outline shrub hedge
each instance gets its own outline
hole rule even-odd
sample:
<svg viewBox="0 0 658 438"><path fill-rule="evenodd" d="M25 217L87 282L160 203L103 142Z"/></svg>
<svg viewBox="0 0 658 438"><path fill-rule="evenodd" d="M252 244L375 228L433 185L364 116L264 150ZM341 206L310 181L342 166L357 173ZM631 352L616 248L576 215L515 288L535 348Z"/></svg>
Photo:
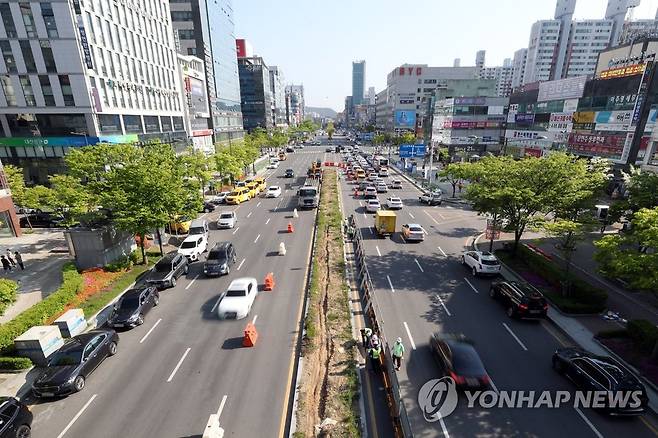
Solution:
<svg viewBox="0 0 658 438"><path fill-rule="evenodd" d="M18 285L15 281L7 279L0 279L0 315L4 314L5 311L8 306L16 301L18 289Z"/></svg>
<svg viewBox="0 0 658 438"><path fill-rule="evenodd" d="M10 321L0 326L0 354L11 354L14 350L14 339L33 326L43 325L64 310L67 304L73 300L81 289L83 285L83 280L72 261L64 265L62 269L63 281L61 285L58 289L43 300L21 313Z"/></svg>
<svg viewBox="0 0 658 438"><path fill-rule="evenodd" d="M647 354L651 354L655 345L658 340L658 328L649 321L645 320L630 320L627 324L627 331L629 336L643 353Z"/></svg>
<svg viewBox="0 0 658 438"><path fill-rule="evenodd" d="M21 370L29 368L32 366L32 362L29 358L23 357L0 357L0 370Z"/></svg>

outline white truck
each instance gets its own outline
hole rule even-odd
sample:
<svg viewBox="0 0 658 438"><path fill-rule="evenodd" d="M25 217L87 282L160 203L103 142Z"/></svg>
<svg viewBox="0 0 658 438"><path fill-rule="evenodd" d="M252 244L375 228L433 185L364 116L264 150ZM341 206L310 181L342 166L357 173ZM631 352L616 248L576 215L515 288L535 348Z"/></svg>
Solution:
<svg viewBox="0 0 658 438"><path fill-rule="evenodd" d="M301 210L301 208L317 208L319 204L320 193L319 186L319 181L316 179L309 178L304 182L304 186L300 187L297 193L298 197L298 206Z"/></svg>
<svg viewBox="0 0 658 438"><path fill-rule="evenodd" d="M419 198L420 203L425 203L431 206L432 205L440 205L442 202L442 195L441 191L434 191L432 192L424 192Z"/></svg>

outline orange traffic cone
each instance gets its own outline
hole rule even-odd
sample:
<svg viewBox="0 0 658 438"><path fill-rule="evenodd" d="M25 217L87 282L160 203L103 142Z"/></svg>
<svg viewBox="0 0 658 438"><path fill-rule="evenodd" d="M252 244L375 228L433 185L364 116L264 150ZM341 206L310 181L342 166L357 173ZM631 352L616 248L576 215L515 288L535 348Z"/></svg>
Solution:
<svg viewBox="0 0 658 438"><path fill-rule="evenodd" d="M294 228L291 222L289 222L287 229L288 233L292 233L294 232Z"/></svg>
<svg viewBox="0 0 658 438"><path fill-rule="evenodd" d="M271 272L266 275L264 283L264 290L267 291L273 291L273 289L275 285L273 274L272 272Z"/></svg>
<svg viewBox="0 0 658 438"><path fill-rule="evenodd" d="M249 322L246 327L244 332L243 345L245 347L254 347L258 338L258 333L253 323Z"/></svg>

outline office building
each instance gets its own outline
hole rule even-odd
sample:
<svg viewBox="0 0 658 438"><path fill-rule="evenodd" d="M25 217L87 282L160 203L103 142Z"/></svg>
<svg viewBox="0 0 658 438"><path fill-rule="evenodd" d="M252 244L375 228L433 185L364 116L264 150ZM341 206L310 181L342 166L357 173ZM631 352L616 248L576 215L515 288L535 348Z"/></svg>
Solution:
<svg viewBox="0 0 658 438"><path fill-rule="evenodd" d="M260 128L268 130L274 127L272 112L272 108L274 102L270 85L270 75L269 70L262 57L249 57L247 58L238 58L239 75L242 113L244 129L250 132L256 128Z"/></svg>
<svg viewBox="0 0 658 438"><path fill-rule="evenodd" d="M105 142L114 143L161 140L184 148L189 142L184 126L177 58L168 0L149 1L135 7L128 3L84 2L74 0L53 2L33 1L0 3L0 14L3 24L0 34L0 44L4 61L0 67L0 130L0 156L4 162L24 167L26 179L34 183L46 183L48 175L66 172L62 158L70 148Z"/></svg>
<svg viewBox="0 0 658 438"><path fill-rule="evenodd" d="M370 105L375 105L376 101L376 96L375 87L369 87L368 90L368 95L367 104Z"/></svg>
<svg viewBox="0 0 658 438"><path fill-rule="evenodd" d="M213 140L213 130L211 129L210 112L205 74L205 68L203 60L194 56L188 55L183 55L179 53L177 55L179 66L179 79L181 83L181 89L182 107L184 114L185 129L187 133L188 137L192 138L192 144L195 150L201 151L209 155L215 153L215 148Z"/></svg>
<svg viewBox="0 0 658 438"><path fill-rule="evenodd" d="M554 20L541 20L532 25L528 47L526 53L526 60L523 80L523 84L542 81L548 81L555 75L556 61L556 55L559 51L560 21Z"/></svg>
<svg viewBox="0 0 658 438"><path fill-rule="evenodd" d="M658 37L658 13L656 19L646 19L627 21L623 25L621 33L619 37L618 45L625 45L648 38L654 38Z"/></svg>
<svg viewBox="0 0 658 438"><path fill-rule="evenodd" d="M276 66L269 66L270 84L270 89L273 101L272 104L272 123L274 126L283 127L288 126L288 123L286 113L286 96L284 75L281 69Z"/></svg>
<svg viewBox="0 0 658 438"><path fill-rule="evenodd" d="M290 126L299 126L305 119L305 106L304 89L303 85L289 85L285 87L288 105L288 119L287 121Z"/></svg>
<svg viewBox="0 0 658 438"><path fill-rule="evenodd" d="M365 60L357 61L352 63L352 96L354 105L359 105L363 103L365 90L365 77L366 73L365 68Z"/></svg>
<svg viewBox="0 0 658 438"><path fill-rule="evenodd" d="M516 89L523 84L523 78L525 73L525 69L527 57L527 49L523 48L525 49L520 49L515 52L512 63L513 70L512 75L512 84L511 82L512 89Z"/></svg>
<svg viewBox="0 0 658 438"><path fill-rule="evenodd" d="M455 58L453 62L453 67L460 67L461 65L461 59L459 58Z"/></svg>
<svg viewBox="0 0 658 438"><path fill-rule="evenodd" d="M22 233L19 220L16 214L15 208L11 193L4 171L1 160L0 163L0 236L5 237L19 237Z"/></svg>
<svg viewBox="0 0 658 438"><path fill-rule="evenodd" d="M514 69L513 68L512 60L508 58L504 60L503 66L495 67L483 67L479 72L479 78L496 81L496 88L495 95L503 97L506 97L510 95L512 90L512 81Z"/></svg>
<svg viewBox="0 0 658 438"><path fill-rule="evenodd" d="M243 136L243 124L241 110L240 88L236 52L236 41L234 30L232 0L169 0L171 11L171 21L177 37L178 52L182 54L196 56L204 61L208 100L210 105L211 116L209 129L213 130L216 142L223 143Z"/></svg>
<svg viewBox="0 0 658 438"><path fill-rule="evenodd" d="M616 46L620 39L623 30L625 19L629 9L636 7L640 5L641 0L608 0L608 1L605 13L605 18L612 21L610 43L611 41L611 46Z"/></svg>
<svg viewBox="0 0 658 438"><path fill-rule="evenodd" d="M485 50L481 50L477 52L476 53L475 65L476 67L479 75L482 70L485 66L485 60L486 52Z"/></svg>
<svg viewBox="0 0 658 438"><path fill-rule="evenodd" d="M378 130L391 131L393 130L393 120L392 113L393 115L392 98L389 102L388 92L388 88L386 88L382 91L376 94L376 98L375 113L376 121L375 125Z"/></svg>

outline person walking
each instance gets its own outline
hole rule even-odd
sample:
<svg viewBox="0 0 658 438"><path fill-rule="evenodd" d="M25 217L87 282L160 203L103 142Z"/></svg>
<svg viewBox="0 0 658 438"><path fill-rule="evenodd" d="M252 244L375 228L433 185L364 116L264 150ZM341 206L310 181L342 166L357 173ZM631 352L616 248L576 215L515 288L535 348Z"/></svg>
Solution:
<svg viewBox="0 0 658 438"><path fill-rule="evenodd" d="M392 353L394 365L396 370L400 370L401 363L405 350L404 346L402 343L402 338L398 337L393 347Z"/></svg>
<svg viewBox="0 0 658 438"><path fill-rule="evenodd" d="M16 262L13 260L11 251L12 250L8 249L6 251L6 257L9 262L12 266L16 266Z"/></svg>
<svg viewBox="0 0 658 438"><path fill-rule="evenodd" d="M4 255L0 255L0 261L2 264L4 271L7 272L7 271L11 272L11 265L10 263Z"/></svg>
<svg viewBox="0 0 658 438"><path fill-rule="evenodd" d="M370 338L372 335L372 331L373 330L368 327L367 327L361 330L362 339L362 342L364 349L368 350L370 343Z"/></svg>
<svg viewBox="0 0 658 438"><path fill-rule="evenodd" d="M23 261L22 256L19 252L20 251L15 251L14 254L15 259L17 264L20 266L21 270L24 270L24 265Z"/></svg>
<svg viewBox="0 0 658 438"><path fill-rule="evenodd" d="M371 347L369 350L368 357L369 355L372 365L372 370L375 372L380 372L381 370L381 346L377 345L377 347Z"/></svg>

